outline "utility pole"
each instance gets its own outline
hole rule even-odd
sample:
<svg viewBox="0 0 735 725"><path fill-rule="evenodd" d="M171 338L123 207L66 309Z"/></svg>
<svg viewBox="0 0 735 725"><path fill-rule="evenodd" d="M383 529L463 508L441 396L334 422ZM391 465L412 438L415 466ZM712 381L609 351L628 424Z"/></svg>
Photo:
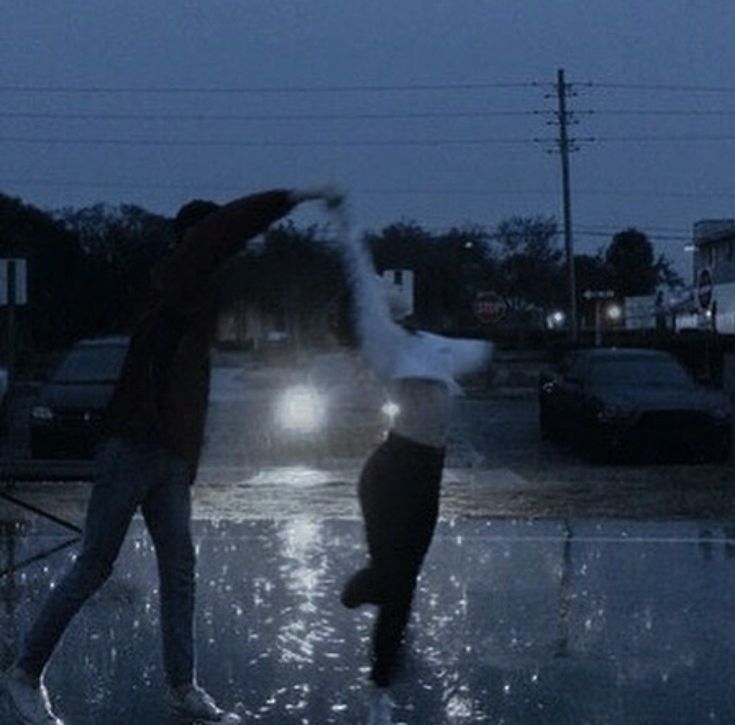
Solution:
<svg viewBox="0 0 735 725"><path fill-rule="evenodd" d="M571 209L570 178L569 159L570 145L567 128L569 117L566 107L566 99L569 86L565 81L564 69L558 69L556 86L558 102L558 109L557 113L559 129L559 136L558 145L561 158L562 174L563 209L564 238L568 272L569 302L569 330L570 340L575 344L578 340L576 285Z"/></svg>

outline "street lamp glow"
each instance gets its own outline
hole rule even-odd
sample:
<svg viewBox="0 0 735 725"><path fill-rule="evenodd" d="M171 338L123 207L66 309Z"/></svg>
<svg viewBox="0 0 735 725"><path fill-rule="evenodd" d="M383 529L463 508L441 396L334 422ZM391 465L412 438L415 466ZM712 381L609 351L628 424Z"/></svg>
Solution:
<svg viewBox="0 0 735 725"><path fill-rule="evenodd" d="M546 319L548 329L558 329L562 328L565 324L566 320L566 316L564 312L560 310L556 310L548 315Z"/></svg>
<svg viewBox="0 0 735 725"><path fill-rule="evenodd" d="M620 305L616 304L612 304L607 307L606 312L608 319L614 322L619 321L622 317L622 309Z"/></svg>
<svg viewBox="0 0 735 725"><path fill-rule="evenodd" d="M388 417L391 423L391 425L399 413L400 409L398 405L392 401L388 401L383 405L381 410L386 417Z"/></svg>

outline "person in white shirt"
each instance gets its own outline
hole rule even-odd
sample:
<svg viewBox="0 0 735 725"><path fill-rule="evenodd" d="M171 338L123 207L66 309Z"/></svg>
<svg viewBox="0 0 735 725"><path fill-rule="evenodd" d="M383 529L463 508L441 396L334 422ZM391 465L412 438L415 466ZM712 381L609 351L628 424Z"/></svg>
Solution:
<svg viewBox="0 0 735 725"><path fill-rule="evenodd" d="M338 219L341 248L349 281L353 330L362 355L380 379L388 386L399 411L386 439L368 458L361 472L358 489L368 548L368 564L349 579L342 592L341 601L348 609L367 604L378 605L379 611L373 632L371 681L379 688L387 688L393 681L405 628L409 618L417 579L426 553L430 545L438 516L440 488L453 397L460 392L456 377L484 369L492 359L493 345L488 341L449 338L421 331L409 331L394 321L388 300L360 235L350 230L343 204Z"/></svg>

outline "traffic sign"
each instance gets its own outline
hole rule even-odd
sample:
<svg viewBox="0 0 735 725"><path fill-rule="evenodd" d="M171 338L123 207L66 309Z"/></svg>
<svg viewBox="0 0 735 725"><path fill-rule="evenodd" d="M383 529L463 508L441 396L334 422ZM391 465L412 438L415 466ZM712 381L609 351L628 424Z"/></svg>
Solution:
<svg viewBox="0 0 735 725"><path fill-rule="evenodd" d="M588 289L583 293L583 297L587 300L597 299L595 300L604 299L610 299L614 297L614 291L610 290L592 290Z"/></svg>
<svg viewBox="0 0 735 725"><path fill-rule="evenodd" d="M0 306L5 306L11 303L10 294L11 288L14 293L12 303L15 305L23 305L27 304L27 262L25 258L0 258Z"/></svg>
<svg viewBox="0 0 735 725"><path fill-rule="evenodd" d="M473 306L473 311L477 319L484 324L490 324L499 320L505 315L507 307L504 299L499 295L492 291L483 291L476 294Z"/></svg>
<svg viewBox="0 0 735 725"><path fill-rule="evenodd" d="M697 279L697 286L696 293L698 304L702 310L709 310L712 303L713 293L713 282L711 273L709 269L705 267L699 271Z"/></svg>

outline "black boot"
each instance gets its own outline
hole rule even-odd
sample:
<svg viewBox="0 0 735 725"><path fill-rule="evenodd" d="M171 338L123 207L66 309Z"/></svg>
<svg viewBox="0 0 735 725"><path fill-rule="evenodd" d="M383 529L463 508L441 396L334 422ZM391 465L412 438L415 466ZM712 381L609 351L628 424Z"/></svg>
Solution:
<svg viewBox="0 0 735 725"><path fill-rule="evenodd" d="M382 601L381 587L376 573L374 569L368 567L360 570L349 579L343 588L340 599L342 604L349 609L353 609L365 604L379 605Z"/></svg>

